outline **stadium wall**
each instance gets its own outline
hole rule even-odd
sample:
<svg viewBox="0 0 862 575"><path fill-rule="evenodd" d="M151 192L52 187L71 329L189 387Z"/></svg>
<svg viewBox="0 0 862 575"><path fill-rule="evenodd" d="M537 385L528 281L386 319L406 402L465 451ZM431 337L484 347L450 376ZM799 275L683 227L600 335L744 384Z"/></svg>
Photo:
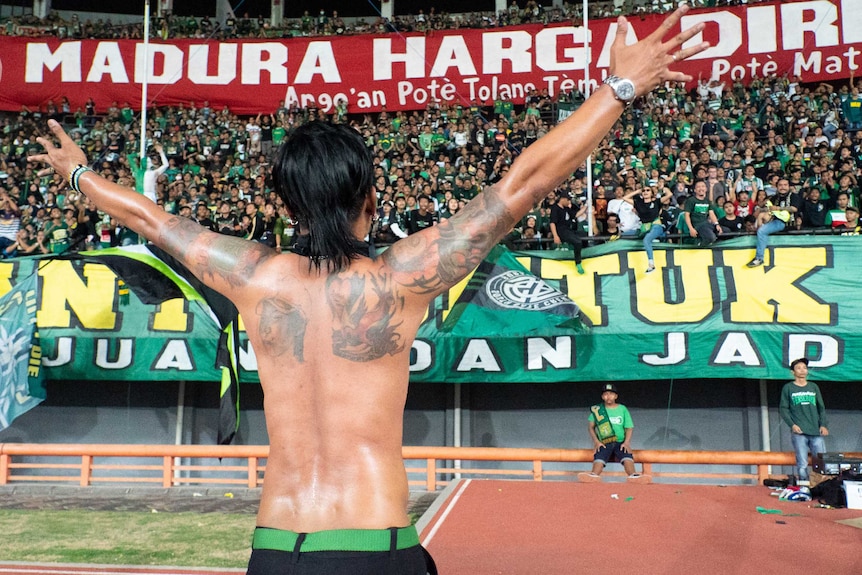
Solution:
<svg viewBox="0 0 862 575"><path fill-rule="evenodd" d="M411 383L404 417L404 445L453 446L456 422L460 415L461 446L487 447L589 448L586 420L589 406L598 401L599 382L566 382L554 384L471 384ZM18 418L0 434L0 442L45 443L174 443L177 429L180 382L50 382L46 402ZM759 385L757 380L730 379L718 380L619 381L620 401L630 408L635 424L634 449L713 450L760 450L763 446ZM829 451L862 452L862 396L855 392L857 382L821 382L830 421ZM181 443L214 444L216 440L218 385L188 381L183 398ZM267 443L262 392L257 384L242 385L240 429L235 443L254 445ZM788 427L781 421L777 408L782 381L772 380L766 382L771 451L792 451ZM514 463L476 462L483 468L509 468ZM455 394L460 389L460 411L456 410ZM737 472L732 465L717 472ZM667 466L654 466L656 471L667 470Z"/></svg>

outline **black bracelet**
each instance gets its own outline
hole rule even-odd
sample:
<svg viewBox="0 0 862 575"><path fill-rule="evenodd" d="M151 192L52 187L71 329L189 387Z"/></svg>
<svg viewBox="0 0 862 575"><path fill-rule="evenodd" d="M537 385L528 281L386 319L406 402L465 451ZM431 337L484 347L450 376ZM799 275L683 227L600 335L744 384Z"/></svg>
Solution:
<svg viewBox="0 0 862 575"><path fill-rule="evenodd" d="M88 167L79 163L71 172L68 181L70 186L74 191L79 193L83 193L79 186L79 181L81 176L85 173L92 170Z"/></svg>

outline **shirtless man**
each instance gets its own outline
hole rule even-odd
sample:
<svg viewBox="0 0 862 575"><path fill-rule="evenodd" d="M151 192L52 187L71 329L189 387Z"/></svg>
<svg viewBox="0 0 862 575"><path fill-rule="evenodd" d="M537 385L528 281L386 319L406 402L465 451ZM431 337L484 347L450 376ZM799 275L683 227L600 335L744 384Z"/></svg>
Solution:
<svg viewBox="0 0 862 575"><path fill-rule="evenodd" d="M280 254L265 245L210 232L191 220L168 214L143 196L107 181L85 167L86 157L54 120L48 123L54 138L38 138L47 151L29 160L47 163L102 209L174 256L202 281L235 302L255 351L264 392L270 450L248 572L252 574L283 572L289 563L291 573L424 574L429 567L406 512L408 488L402 457L402 419L408 384L410 347L431 300L467 275L529 210L566 179L607 134L627 105L618 98L644 95L664 81L691 81L690 77L667 67L708 47L704 42L681 50L681 44L703 29L703 24L663 41L688 8L682 7L666 19L659 29L636 45L624 45L629 23L622 17L612 50L610 72L633 83L632 93L604 84L564 123L524 150L505 178L476 197L455 216L398 242L374 260L359 241L369 233L376 210L371 157L360 136L347 127L317 122L296 129L280 148L273 172L275 187L294 219L300 222L301 235L293 252Z"/></svg>

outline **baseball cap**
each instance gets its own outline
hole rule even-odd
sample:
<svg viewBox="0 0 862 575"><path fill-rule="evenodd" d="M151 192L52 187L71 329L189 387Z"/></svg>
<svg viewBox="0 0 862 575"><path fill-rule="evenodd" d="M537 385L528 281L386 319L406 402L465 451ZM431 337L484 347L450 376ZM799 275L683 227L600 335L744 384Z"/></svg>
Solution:
<svg viewBox="0 0 862 575"><path fill-rule="evenodd" d="M790 364L790 369L793 370L798 363L804 363L807 367L809 364L809 360L810 359L802 357L804 358L800 358L793 360Z"/></svg>
<svg viewBox="0 0 862 575"><path fill-rule="evenodd" d="M603 385L602 389L602 393L607 392L612 392L618 394L618 391L614 383L607 383Z"/></svg>

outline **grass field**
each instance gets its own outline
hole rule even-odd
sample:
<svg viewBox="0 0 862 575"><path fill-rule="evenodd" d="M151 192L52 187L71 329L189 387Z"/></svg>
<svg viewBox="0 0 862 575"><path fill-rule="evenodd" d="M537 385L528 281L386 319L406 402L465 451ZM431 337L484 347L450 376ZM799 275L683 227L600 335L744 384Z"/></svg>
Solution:
<svg viewBox="0 0 862 575"><path fill-rule="evenodd" d="M0 533L7 534L0 549L0 561L26 561L30 562L153 565L200 567L245 568L249 558L251 537L255 524L255 514L200 513L196 512L131 512L72 510L36 510L0 509ZM420 515L410 513L411 520L414 524Z"/></svg>
<svg viewBox="0 0 862 575"><path fill-rule="evenodd" d="M11 561L190 566L204 567L245 568L249 557L251 536L255 523L254 514L192 513L157 513L72 510L0 510L0 532L5 534L3 544L0 548L0 560Z"/></svg>

